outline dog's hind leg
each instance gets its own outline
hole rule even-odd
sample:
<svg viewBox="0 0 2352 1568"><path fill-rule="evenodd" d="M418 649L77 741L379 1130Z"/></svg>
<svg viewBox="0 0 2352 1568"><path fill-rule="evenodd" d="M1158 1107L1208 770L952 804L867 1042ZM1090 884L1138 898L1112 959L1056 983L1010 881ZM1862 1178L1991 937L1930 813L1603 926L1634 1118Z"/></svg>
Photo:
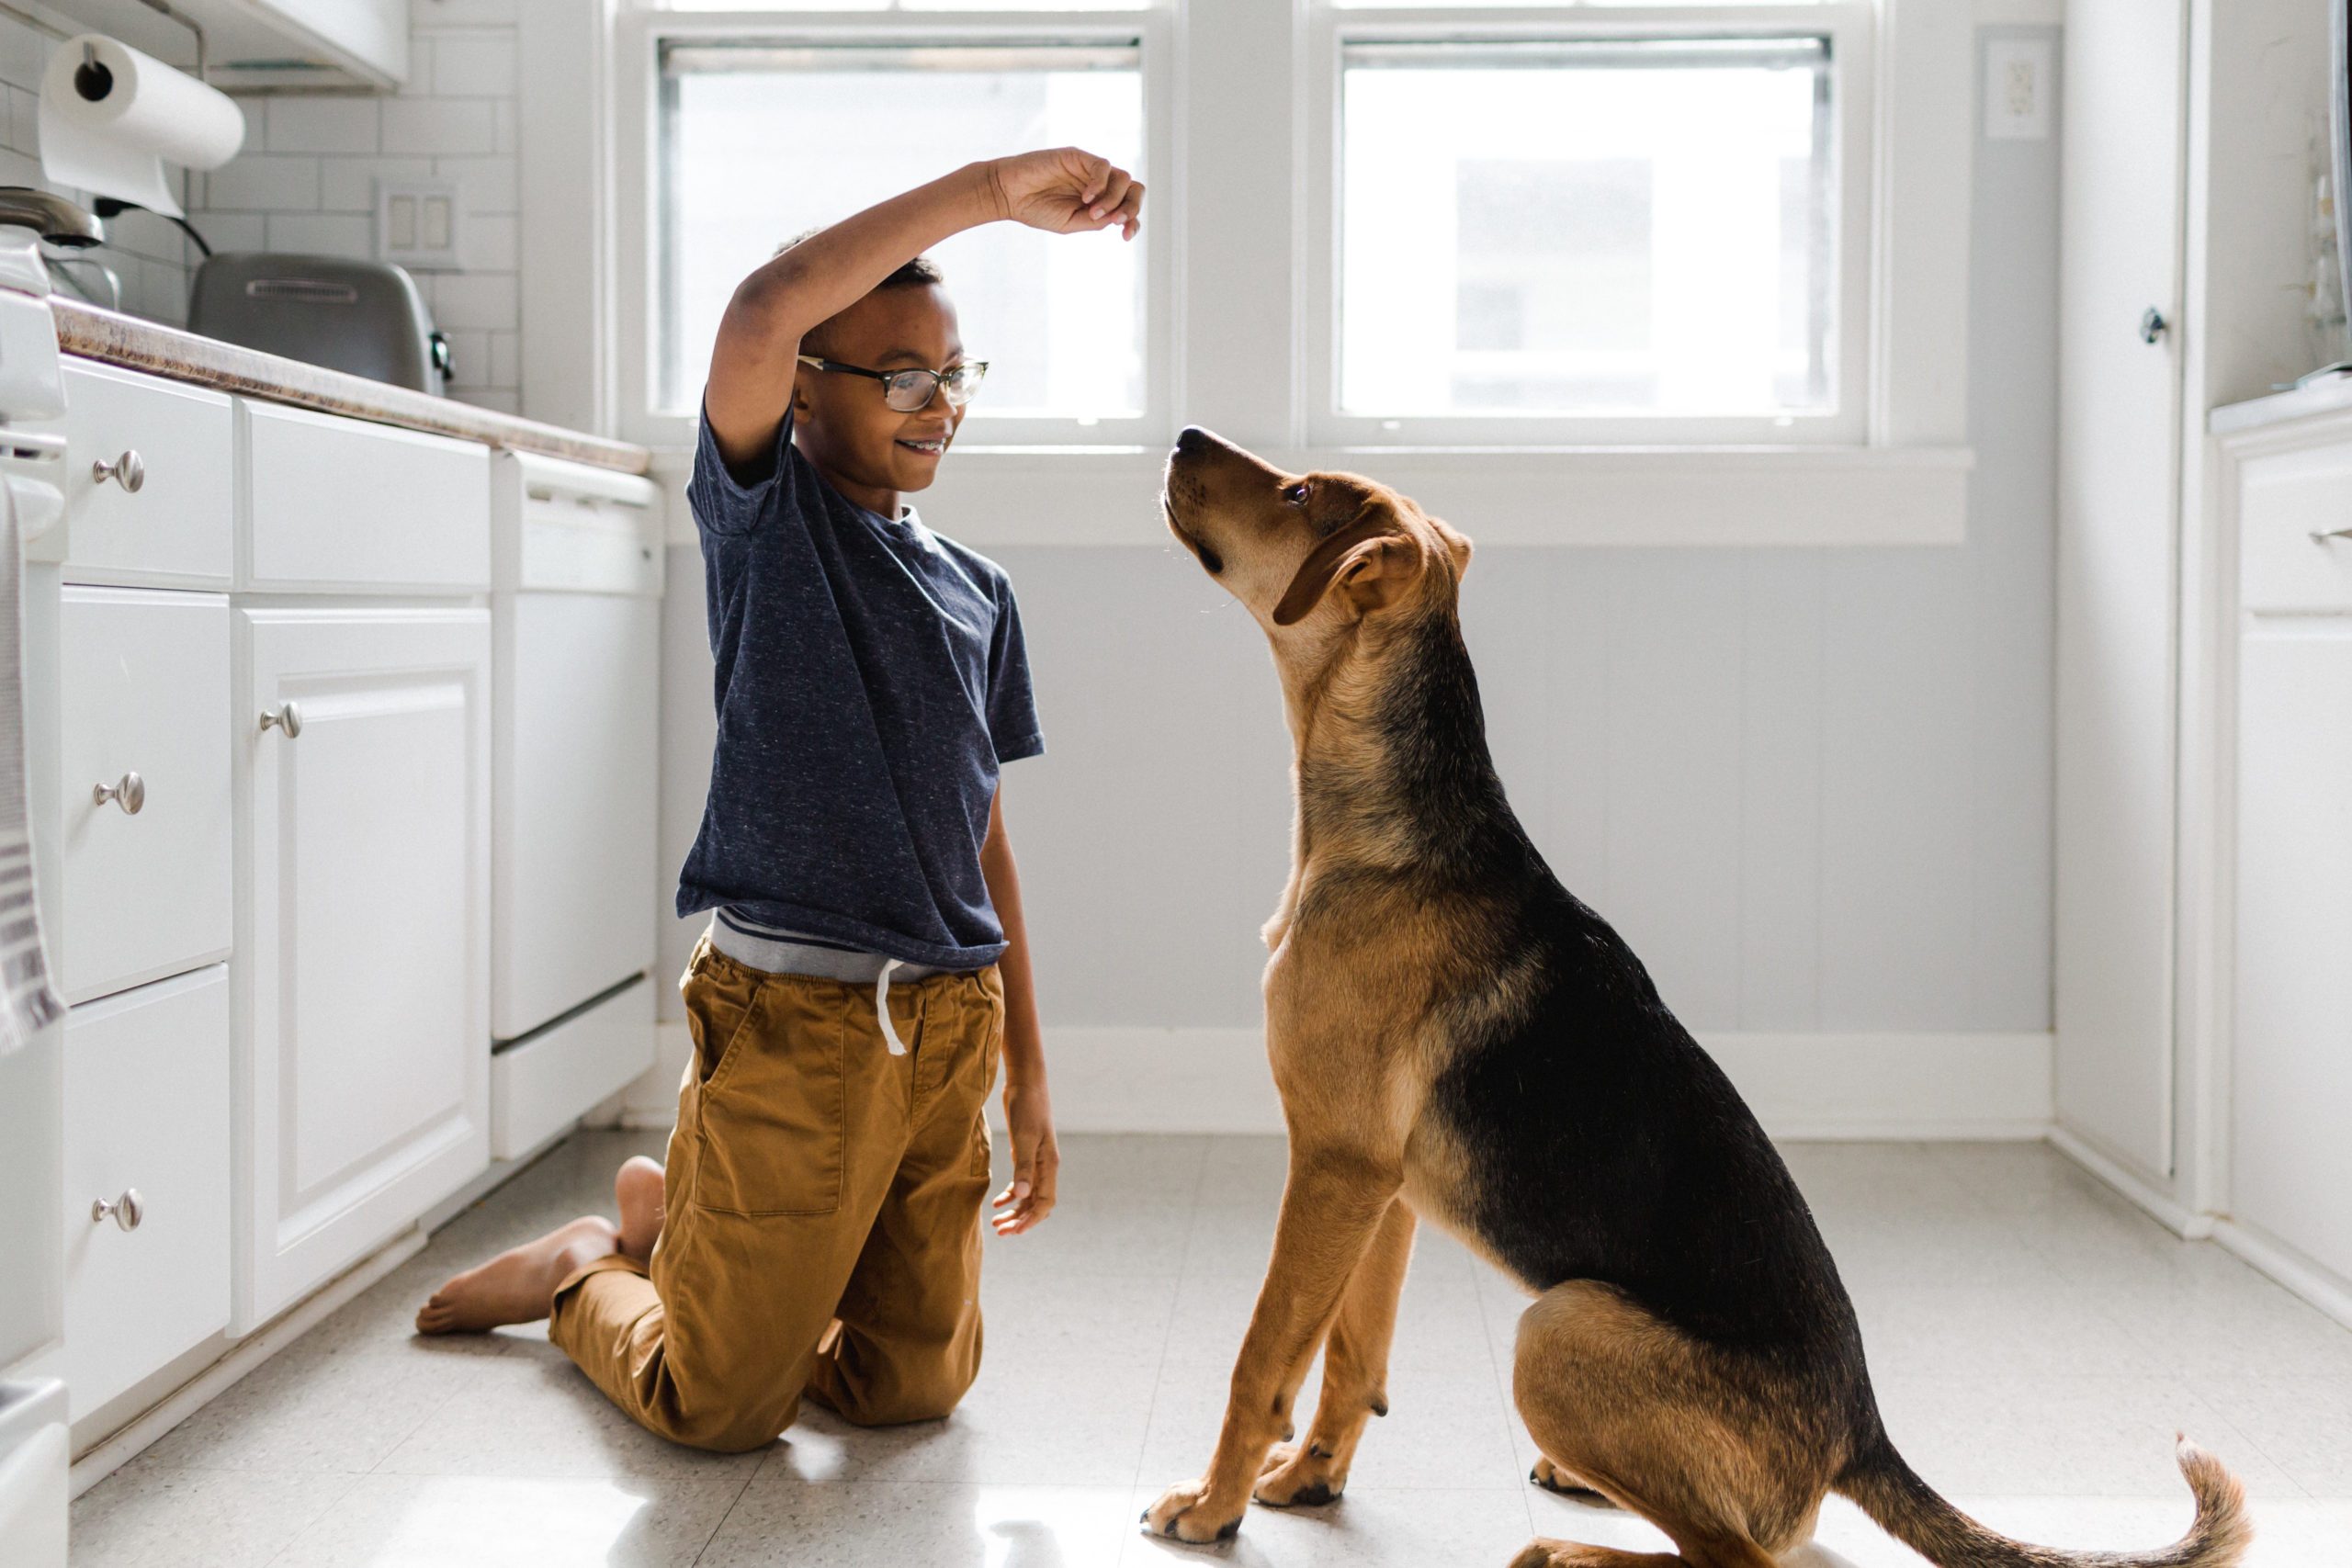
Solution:
<svg viewBox="0 0 2352 1568"><path fill-rule="evenodd" d="M1555 1540L1537 1540L1515 1562L1516 1568L1770 1568L1775 1555L1809 1537L1821 1498L1844 1456L1813 1451L1798 1391L1767 1399L1757 1378L1725 1361L1726 1352L1692 1339L1607 1284L1571 1280L1540 1295L1521 1317L1514 1360L1514 1399L1539 1449L1564 1472L1658 1527L1676 1544L1677 1555L1639 1554Z"/></svg>
<svg viewBox="0 0 2352 1568"><path fill-rule="evenodd" d="M1257 1501L1278 1506L1324 1505L1343 1492L1354 1450L1371 1416L1386 1415L1386 1371L1399 1296L1408 1271L1417 1216L1401 1197L1391 1201L1369 1246L1351 1274L1325 1346L1322 1384L1314 1418L1304 1444L1281 1444L1272 1450L1254 1493Z"/></svg>
<svg viewBox="0 0 2352 1568"><path fill-rule="evenodd" d="M1193 1543L1227 1539L1237 1530L1269 1450L1285 1429L1307 1368L1339 1311L1343 1292L1402 1185L1399 1174L1360 1153L1347 1150L1303 1151L1295 1145L1272 1255L1232 1376L1226 1416L1208 1469L1200 1479L1172 1487L1144 1512L1143 1520L1154 1532Z"/></svg>

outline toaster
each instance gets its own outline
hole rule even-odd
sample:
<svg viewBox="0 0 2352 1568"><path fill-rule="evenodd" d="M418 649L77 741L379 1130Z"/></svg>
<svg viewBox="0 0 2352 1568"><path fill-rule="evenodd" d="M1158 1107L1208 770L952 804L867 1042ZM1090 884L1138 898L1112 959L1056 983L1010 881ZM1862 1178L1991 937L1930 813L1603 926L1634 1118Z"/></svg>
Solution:
<svg viewBox="0 0 2352 1568"><path fill-rule="evenodd" d="M188 330L217 339L430 393L444 393L450 367L447 340L433 327L428 310L412 276L398 265L326 256L260 252L222 252L206 257L196 273L189 305Z"/></svg>

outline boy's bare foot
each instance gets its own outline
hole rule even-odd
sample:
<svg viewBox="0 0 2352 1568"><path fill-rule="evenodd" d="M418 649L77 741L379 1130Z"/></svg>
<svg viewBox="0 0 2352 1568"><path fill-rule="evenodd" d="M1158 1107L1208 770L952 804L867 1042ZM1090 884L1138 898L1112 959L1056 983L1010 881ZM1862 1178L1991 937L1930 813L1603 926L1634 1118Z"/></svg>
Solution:
<svg viewBox="0 0 2352 1568"><path fill-rule="evenodd" d="M620 1252L640 1262L647 1261L663 1226L664 1166L650 1157L639 1155L624 1162L616 1176L615 1193L620 1220L618 1244Z"/></svg>
<svg viewBox="0 0 2352 1568"><path fill-rule="evenodd" d="M599 1216L584 1216L449 1280L420 1310L414 1322L419 1334L482 1332L501 1325L536 1321L548 1315L554 1290L569 1274L616 1249L619 1235L612 1224Z"/></svg>

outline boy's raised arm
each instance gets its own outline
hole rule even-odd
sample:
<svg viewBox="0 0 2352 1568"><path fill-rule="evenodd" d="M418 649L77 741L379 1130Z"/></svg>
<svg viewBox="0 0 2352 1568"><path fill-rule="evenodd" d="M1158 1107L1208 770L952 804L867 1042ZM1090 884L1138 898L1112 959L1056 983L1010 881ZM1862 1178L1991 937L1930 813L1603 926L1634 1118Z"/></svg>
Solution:
<svg viewBox="0 0 2352 1568"><path fill-rule="evenodd" d="M1012 220L1053 232L1080 232L1117 227L1131 240L1136 231L1145 186L1110 161L1072 147L975 163L876 205L808 237L764 264L738 286L721 320L704 402L722 456L731 464L751 464L766 455L788 403L801 340L808 332L868 293L896 268L950 235L991 220Z"/></svg>

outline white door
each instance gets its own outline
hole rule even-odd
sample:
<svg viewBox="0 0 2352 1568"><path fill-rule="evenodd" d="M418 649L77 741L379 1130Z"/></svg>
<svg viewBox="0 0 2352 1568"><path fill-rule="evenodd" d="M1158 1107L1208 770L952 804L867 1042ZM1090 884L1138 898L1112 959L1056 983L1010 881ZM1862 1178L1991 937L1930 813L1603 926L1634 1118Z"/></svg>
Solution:
<svg viewBox="0 0 2352 1568"><path fill-rule="evenodd" d="M2352 1275L2352 618L2254 617L2241 644L2234 1022L2232 1073L2232 1213L2348 1280Z"/></svg>
<svg viewBox="0 0 2352 1568"><path fill-rule="evenodd" d="M247 823L241 894L239 1007L253 1051L241 1118L241 1265L235 1332L250 1329L396 1232L487 1164L490 621L486 609L247 608L238 610L240 795Z"/></svg>
<svg viewBox="0 0 2352 1568"><path fill-rule="evenodd" d="M2058 588L2055 970L2056 1099L2060 1122L2111 1156L2161 1182L2173 1168L2172 915L2178 403L2177 325L2143 341L2142 314L2153 307L2171 324L2180 294L2184 9L2180 0L2069 0L2064 73Z"/></svg>

